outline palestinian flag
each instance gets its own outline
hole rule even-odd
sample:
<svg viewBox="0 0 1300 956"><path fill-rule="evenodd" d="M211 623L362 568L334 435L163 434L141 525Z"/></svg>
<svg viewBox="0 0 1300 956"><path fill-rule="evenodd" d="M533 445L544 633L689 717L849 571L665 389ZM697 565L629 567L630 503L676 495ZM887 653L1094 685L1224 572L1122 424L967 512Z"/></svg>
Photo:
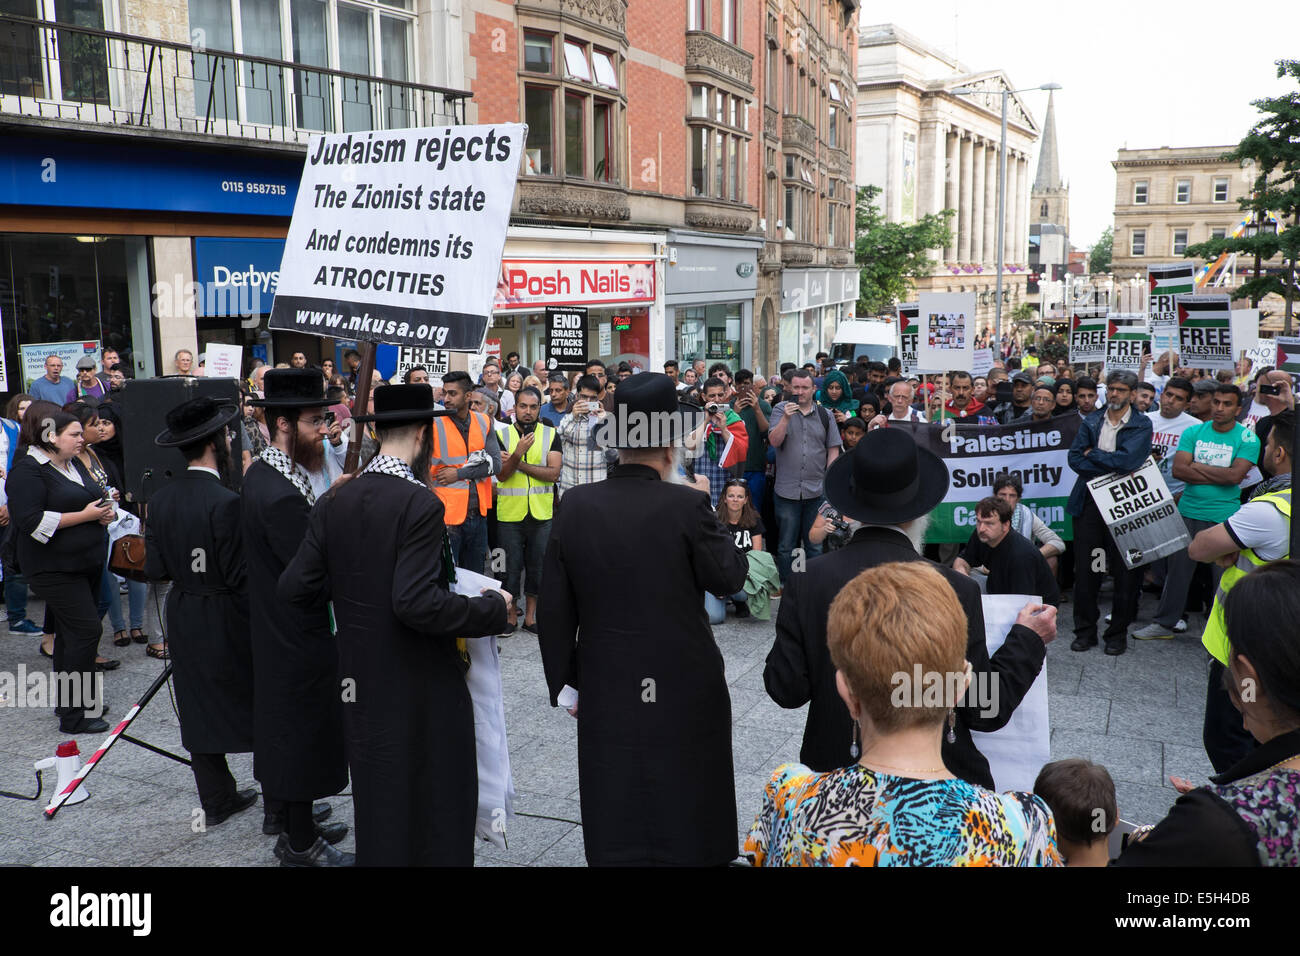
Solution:
<svg viewBox="0 0 1300 956"><path fill-rule="evenodd" d="M1191 263L1175 263L1171 264L1152 265L1148 266L1148 281L1150 294L1153 298L1158 295L1182 295L1194 293L1196 266Z"/></svg>
<svg viewBox="0 0 1300 956"><path fill-rule="evenodd" d="M726 426L725 430L711 424L708 430L706 445L709 457L715 460L721 468L729 468L744 461L748 450L748 434L744 422L735 411L728 409L726 415Z"/></svg>
<svg viewBox="0 0 1300 956"><path fill-rule="evenodd" d="M1235 369L1231 330L1231 300L1229 294L1204 294L1200 295L1179 295L1176 300L1179 332L1179 353L1184 366L1206 370Z"/></svg>
<svg viewBox="0 0 1300 956"><path fill-rule="evenodd" d="M1106 312L1074 313L1070 326L1069 352L1071 364L1083 364L1104 361L1106 354L1106 342L1109 323Z"/></svg>
<svg viewBox="0 0 1300 956"><path fill-rule="evenodd" d="M1292 337L1279 337L1274 340L1277 346L1277 368L1290 374L1295 375L1300 374L1300 338Z"/></svg>

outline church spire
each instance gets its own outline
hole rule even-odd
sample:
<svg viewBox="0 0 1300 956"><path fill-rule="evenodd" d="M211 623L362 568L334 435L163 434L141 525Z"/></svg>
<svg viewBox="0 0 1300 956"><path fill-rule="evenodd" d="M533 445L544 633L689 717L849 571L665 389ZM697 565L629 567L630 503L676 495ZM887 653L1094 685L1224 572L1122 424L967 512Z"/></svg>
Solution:
<svg viewBox="0 0 1300 956"><path fill-rule="evenodd" d="M1044 124L1036 178L1033 185L1034 190L1046 190L1059 189L1063 187L1060 174L1054 105L1054 93L1050 91L1045 122Z"/></svg>

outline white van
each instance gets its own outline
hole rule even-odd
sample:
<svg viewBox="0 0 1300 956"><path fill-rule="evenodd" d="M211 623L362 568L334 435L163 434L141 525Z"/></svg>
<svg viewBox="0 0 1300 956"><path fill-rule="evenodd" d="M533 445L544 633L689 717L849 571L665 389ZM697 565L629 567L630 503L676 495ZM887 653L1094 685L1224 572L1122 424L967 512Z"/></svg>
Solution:
<svg viewBox="0 0 1300 956"><path fill-rule="evenodd" d="M849 319L841 322L836 331L831 351L832 362L838 367L855 364L861 356L869 360L884 362L897 355L897 333L895 321L871 319Z"/></svg>

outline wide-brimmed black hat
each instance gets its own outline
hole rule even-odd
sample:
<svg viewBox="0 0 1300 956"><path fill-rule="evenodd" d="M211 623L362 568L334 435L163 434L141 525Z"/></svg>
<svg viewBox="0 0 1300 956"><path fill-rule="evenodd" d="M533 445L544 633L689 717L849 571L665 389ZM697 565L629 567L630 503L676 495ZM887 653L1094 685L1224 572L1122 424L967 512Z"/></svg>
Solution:
<svg viewBox="0 0 1300 956"><path fill-rule="evenodd" d="M891 525L904 523L929 512L942 501L949 487L950 476L946 463L931 451L917 446L906 428L881 428L870 432L861 439L852 451L839 457L826 472L823 491L828 502L843 515L866 524Z"/></svg>
<svg viewBox="0 0 1300 956"><path fill-rule="evenodd" d="M680 444L685 436L703 420L704 413L701 409L679 403L677 390L671 378L663 373L646 372L630 377L619 384L614 393L613 410L607 425L608 445L617 448L660 448Z"/></svg>
<svg viewBox="0 0 1300 956"><path fill-rule="evenodd" d="M208 396L200 396L172 409L166 416L167 428L155 438L155 444L161 447L178 447L202 440L222 430L240 414L240 409L237 405L218 401Z"/></svg>
<svg viewBox="0 0 1300 956"><path fill-rule="evenodd" d="M290 368L286 369L272 369L265 373L263 381L263 398L249 399L249 405L270 408L303 408L327 406L335 403L326 397L323 377L318 370L307 368L299 369Z"/></svg>
<svg viewBox="0 0 1300 956"><path fill-rule="evenodd" d="M411 423L429 420L443 412L435 407L432 387L427 384L397 384L380 386L373 390L375 413L368 415L353 416L354 420L360 422L374 422L382 424Z"/></svg>

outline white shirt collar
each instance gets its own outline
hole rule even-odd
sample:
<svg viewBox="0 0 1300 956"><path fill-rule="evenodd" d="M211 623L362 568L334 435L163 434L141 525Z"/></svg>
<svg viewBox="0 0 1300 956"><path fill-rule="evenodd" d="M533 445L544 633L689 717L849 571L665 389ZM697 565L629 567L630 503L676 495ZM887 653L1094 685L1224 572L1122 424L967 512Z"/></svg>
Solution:
<svg viewBox="0 0 1300 956"><path fill-rule="evenodd" d="M51 457L41 449L35 446L29 446L27 454L37 460L39 464L43 465L48 464L52 461Z"/></svg>
<svg viewBox="0 0 1300 956"><path fill-rule="evenodd" d="M208 473L217 478L220 479L220 475L216 469L205 466L190 465L186 470L193 471L199 471Z"/></svg>

